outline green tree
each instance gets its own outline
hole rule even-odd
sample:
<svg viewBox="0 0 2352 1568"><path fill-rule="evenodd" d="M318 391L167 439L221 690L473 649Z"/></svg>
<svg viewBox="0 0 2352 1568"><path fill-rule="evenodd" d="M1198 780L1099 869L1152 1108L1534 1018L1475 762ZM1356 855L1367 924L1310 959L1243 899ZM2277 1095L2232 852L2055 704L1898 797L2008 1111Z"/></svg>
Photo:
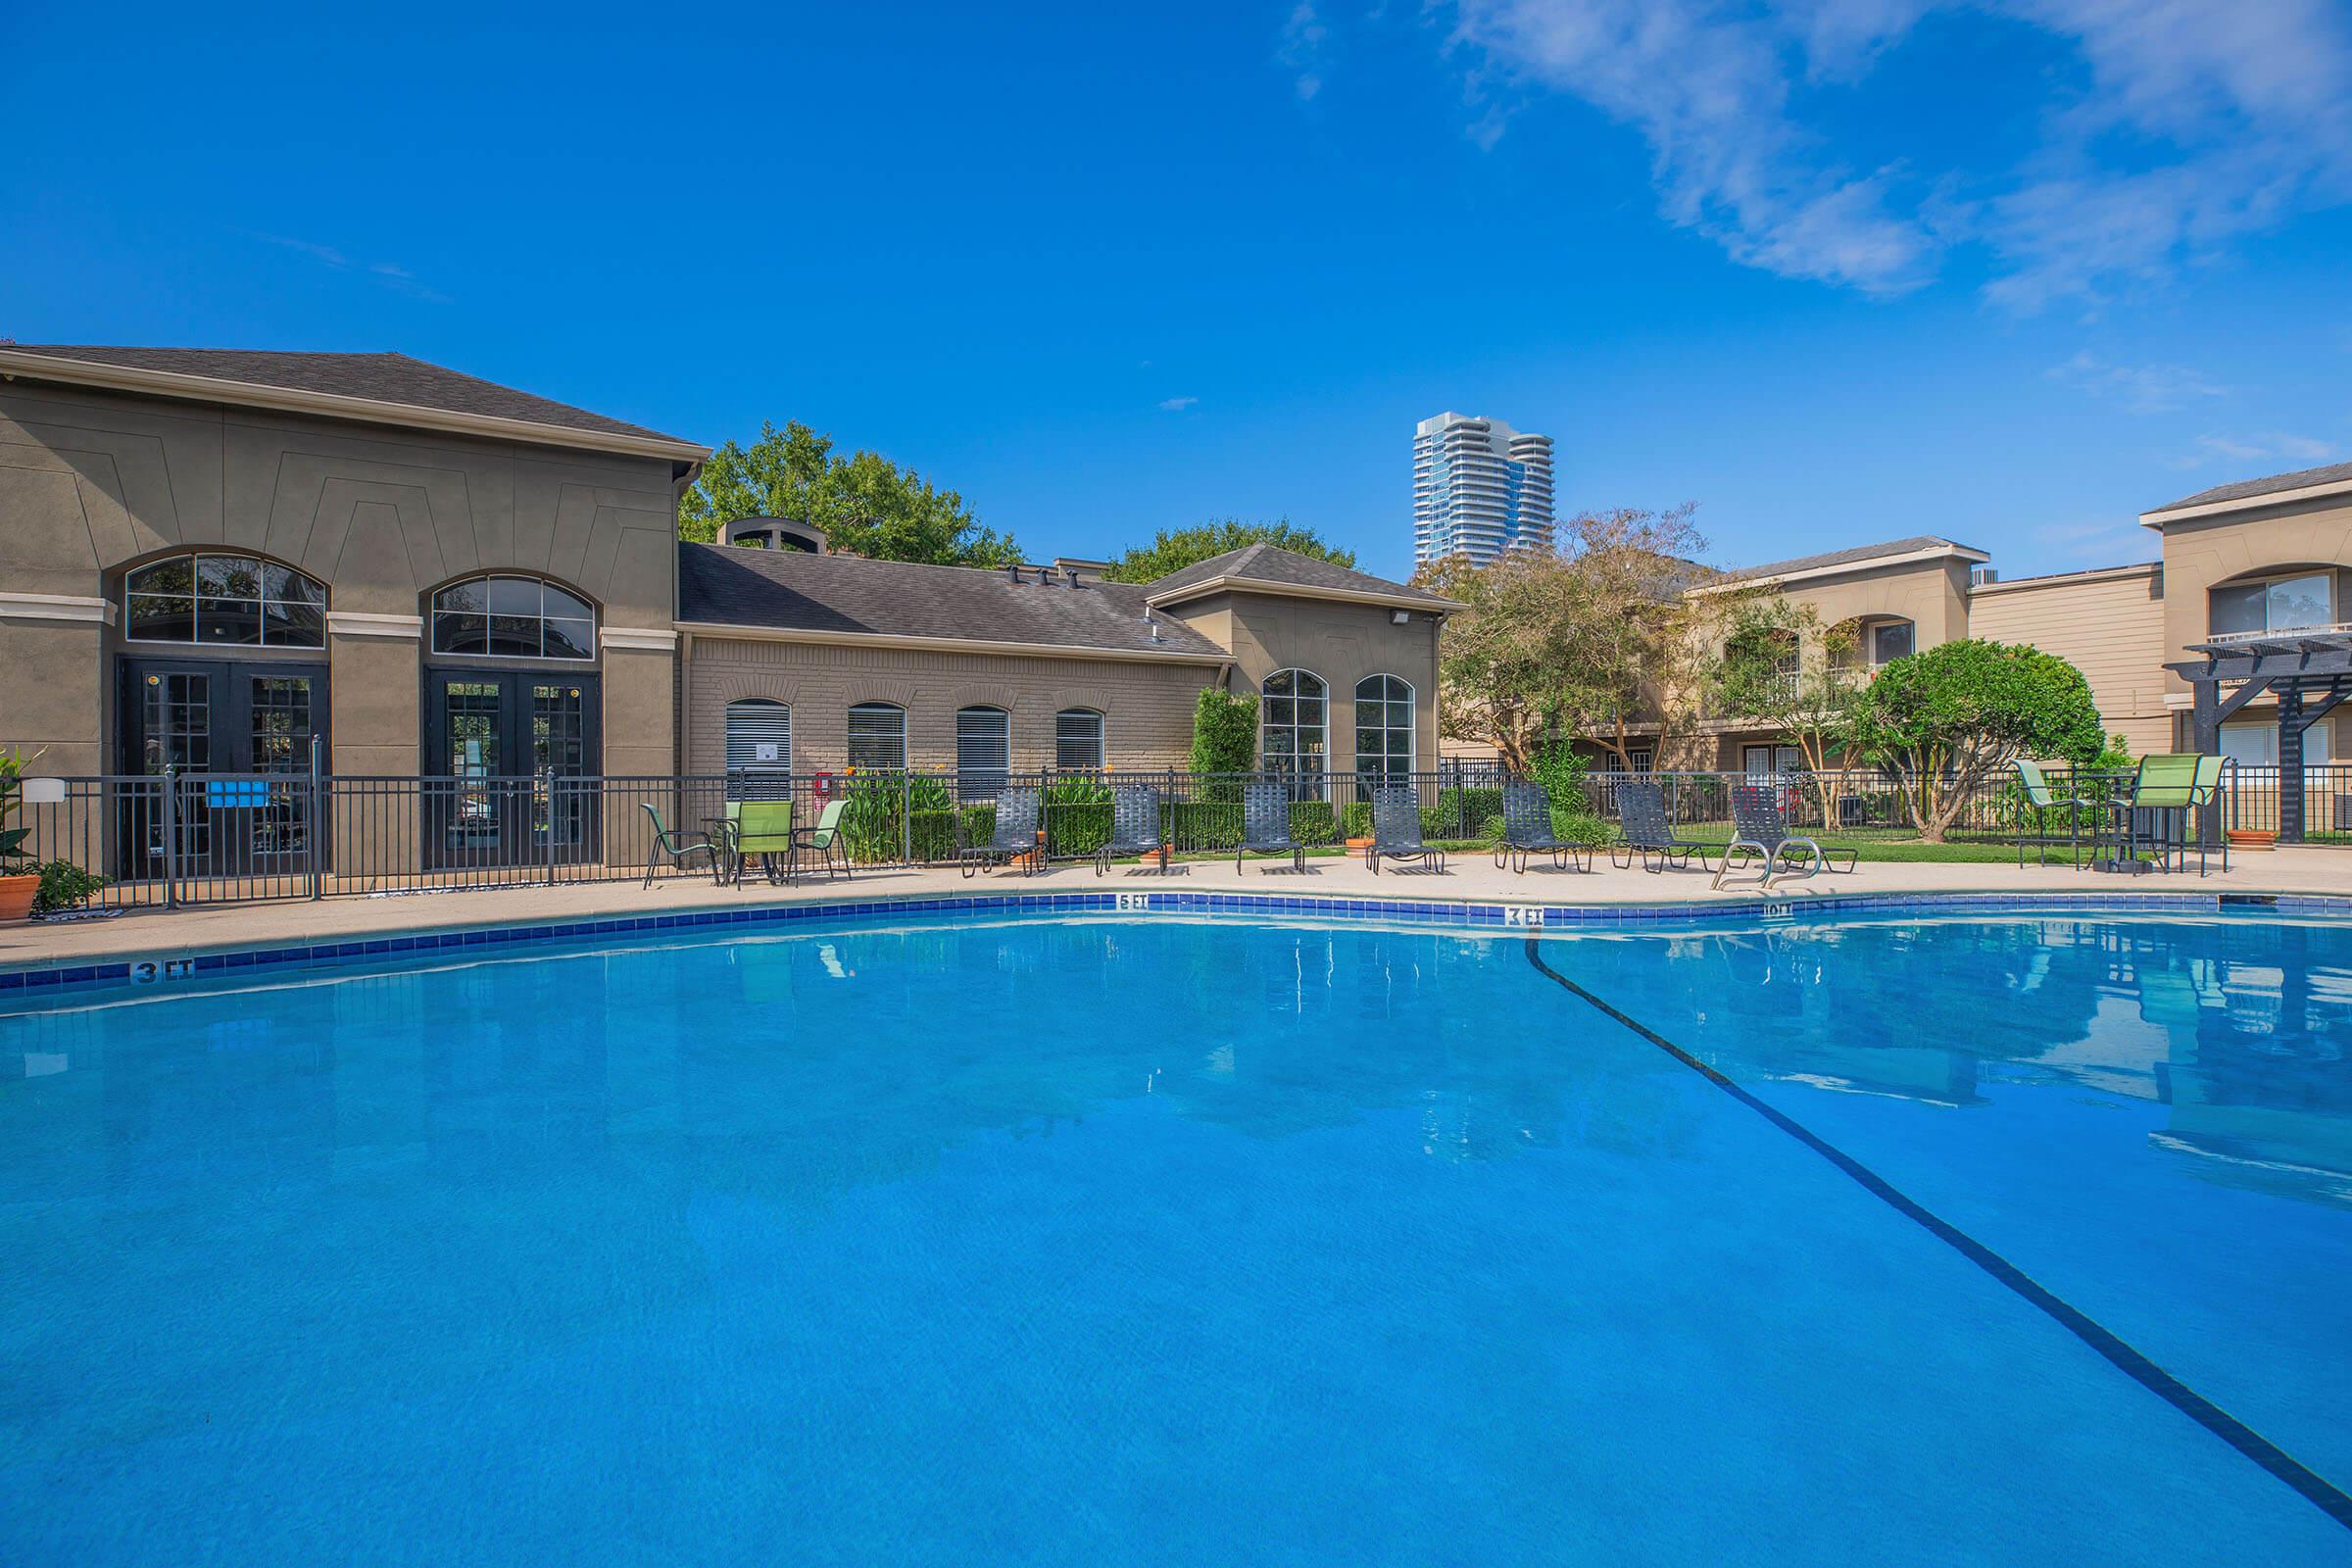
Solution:
<svg viewBox="0 0 2352 1568"><path fill-rule="evenodd" d="M1637 729L1657 722L1660 748L1693 704L1703 626L1717 612L1714 603L1690 599L1683 589L1707 573L1690 559L1704 548L1687 506L1663 513L1624 510L1581 515L1564 524L1559 555L1508 554L1482 567L1455 557L1433 563L1414 581L1466 606L1446 621L1440 645L1441 725L1446 737L1492 745L1513 771L1530 772L1544 741L1558 734L1588 738L1614 754L1619 766L1628 766Z"/></svg>
<svg viewBox="0 0 2352 1568"><path fill-rule="evenodd" d="M1733 598L1727 607L1722 652L1705 672L1710 709L1721 716L1748 720L1774 731L1779 741L1799 751L1828 823L1837 821L1841 779L1836 765L1852 746L1857 709L1868 673L1858 663L1858 625L1853 621L1827 623L1813 605L1769 594Z"/></svg>
<svg viewBox="0 0 2352 1568"><path fill-rule="evenodd" d="M834 453L832 439L796 420L780 430L764 421L760 436L748 446L731 441L716 451L678 504L679 538L715 543L724 524L741 517L771 515L807 522L824 532L830 549L866 558L950 565L996 566L1022 559L1014 539L981 526L958 492L937 488L913 471L868 450L845 458Z"/></svg>
<svg viewBox="0 0 2352 1568"><path fill-rule="evenodd" d="M1150 545L1132 547L1113 560L1104 575L1107 580L1131 583L1149 583L1215 556L1262 542L1352 568L1356 560L1354 553L1328 545L1310 529L1292 524L1287 517L1268 522L1228 517L1190 527L1160 530Z"/></svg>
<svg viewBox="0 0 2352 1568"><path fill-rule="evenodd" d="M1927 842L1941 843L1964 806L2019 757L2089 764L2107 744L2088 683L2073 664L2032 647L1970 639L1942 644L1889 663L1864 688L1854 710L1852 739L1855 752L1895 774L1913 823Z"/></svg>

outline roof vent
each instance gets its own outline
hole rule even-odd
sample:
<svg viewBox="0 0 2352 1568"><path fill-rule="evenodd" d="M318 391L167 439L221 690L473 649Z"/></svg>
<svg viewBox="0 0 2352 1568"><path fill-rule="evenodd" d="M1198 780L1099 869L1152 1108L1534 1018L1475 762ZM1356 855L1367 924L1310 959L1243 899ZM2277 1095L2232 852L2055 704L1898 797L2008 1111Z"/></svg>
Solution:
<svg viewBox="0 0 2352 1568"><path fill-rule="evenodd" d="M1163 641L1158 623L1152 614L1147 612L1145 618L1152 643L1159 643Z"/></svg>
<svg viewBox="0 0 2352 1568"><path fill-rule="evenodd" d="M1972 586L1993 583L1999 581L1997 568L1987 565L1978 565L1971 568L1970 581Z"/></svg>
<svg viewBox="0 0 2352 1568"><path fill-rule="evenodd" d="M1008 563L1007 567L1008 581L1013 585L1019 585L1022 580L1022 566L1016 563Z"/></svg>

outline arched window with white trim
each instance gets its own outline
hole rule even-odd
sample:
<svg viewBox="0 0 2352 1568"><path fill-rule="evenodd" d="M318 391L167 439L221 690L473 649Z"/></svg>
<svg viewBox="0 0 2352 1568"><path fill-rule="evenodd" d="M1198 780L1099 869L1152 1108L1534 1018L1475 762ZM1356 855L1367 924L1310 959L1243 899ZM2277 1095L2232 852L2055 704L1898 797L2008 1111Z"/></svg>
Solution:
<svg viewBox="0 0 2352 1568"><path fill-rule="evenodd" d="M174 556L139 566L124 574L122 623L124 639L134 642L323 649L327 596L324 585L295 568L255 556L210 551Z"/></svg>
<svg viewBox="0 0 2352 1568"><path fill-rule="evenodd" d="M790 773L792 765L791 710L788 704L772 699L751 698L728 703L725 713L725 768L729 772Z"/></svg>
<svg viewBox="0 0 2352 1568"><path fill-rule="evenodd" d="M863 703L853 706L848 712L848 764L854 769L888 772L903 772L906 767L906 710L890 703Z"/></svg>
<svg viewBox="0 0 2352 1568"><path fill-rule="evenodd" d="M1354 710L1356 769L1368 781L1409 782L1415 768L1415 694L1411 684L1393 674L1377 674L1360 679L1354 690Z"/></svg>
<svg viewBox="0 0 2352 1568"><path fill-rule="evenodd" d="M448 584L431 595L430 650L433 654L550 661L592 661L597 657L596 611L583 597L553 581L530 575L487 574Z"/></svg>
<svg viewBox="0 0 2352 1568"><path fill-rule="evenodd" d="M1328 687L1320 677L1302 669L1287 669L1270 674L1261 685L1261 755L1264 771L1319 779L1325 773L1328 742Z"/></svg>

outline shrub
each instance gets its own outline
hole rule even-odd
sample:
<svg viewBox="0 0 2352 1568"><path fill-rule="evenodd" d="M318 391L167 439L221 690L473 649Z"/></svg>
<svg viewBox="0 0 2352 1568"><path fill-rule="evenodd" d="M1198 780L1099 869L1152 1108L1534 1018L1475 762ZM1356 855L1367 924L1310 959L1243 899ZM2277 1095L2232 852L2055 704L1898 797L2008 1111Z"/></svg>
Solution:
<svg viewBox="0 0 2352 1568"><path fill-rule="evenodd" d="M847 785L842 824L849 855L854 861L898 861L904 847L911 849L915 860L951 859L955 852L956 815L954 802L944 781L927 777L877 776L865 779L852 778ZM906 812L906 832L902 832L902 814Z"/></svg>
<svg viewBox="0 0 2352 1568"><path fill-rule="evenodd" d="M1448 837L1465 836L1489 816L1499 816L1501 812L1501 790L1494 787L1453 787L1441 791L1436 807L1446 823L1446 831Z"/></svg>
<svg viewBox="0 0 2352 1568"><path fill-rule="evenodd" d="M1111 788L1101 781L1081 776L1054 778L1044 787L1041 817L1046 828L1050 854L1057 856L1085 857L1094 855L1110 837L1113 815Z"/></svg>
<svg viewBox="0 0 2352 1568"><path fill-rule="evenodd" d="M53 859L41 865L38 872L40 879L35 895L33 908L36 913L46 913L77 906L108 884L106 878L63 859Z"/></svg>
<svg viewBox="0 0 2352 1568"><path fill-rule="evenodd" d="M1319 801L1294 802L1290 808L1289 816L1291 835L1299 843L1309 845L1325 845L1336 843L1339 838L1339 819L1330 803Z"/></svg>
<svg viewBox="0 0 2352 1568"><path fill-rule="evenodd" d="M1231 850L1241 842L1243 811L1238 800L1213 800L1175 803L1167 808L1168 833L1179 852L1215 852Z"/></svg>
<svg viewBox="0 0 2352 1568"><path fill-rule="evenodd" d="M1258 707L1254 698L1209 686L1201 691L1197 702L1190 766L1195 774L1238 774L1253 771L1256 760ZM1239 786L1231 780L1217 779L1204 784L1204 794L1213 801L1239 800Z"/></svg>
<svg viewBox="0 0 2352 1568"><path fill-rule="evenodd" d="M1340 810L1340 822L1344 838L1362 838L1370 836L1372 823L1372 810L1369 802L1358 801L1346 804Z"/></svg>

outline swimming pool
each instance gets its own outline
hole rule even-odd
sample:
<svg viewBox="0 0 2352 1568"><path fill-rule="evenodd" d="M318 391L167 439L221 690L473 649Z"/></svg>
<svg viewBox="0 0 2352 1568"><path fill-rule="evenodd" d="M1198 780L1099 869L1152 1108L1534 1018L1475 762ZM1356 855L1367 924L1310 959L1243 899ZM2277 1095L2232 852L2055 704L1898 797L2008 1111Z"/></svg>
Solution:
<svg viewBox="0 0 2352 1568"><path fill-rule="evenodd" d="M88 991L0 1016L0 1562L878 1561L2342 1562L2352 1548L2337 1488L2352 1484L2352 928L2215 919L1903 920L1557 936L1156 918L936 919L890 928L501 950L483 958L210 980L177 992Z"/></svg>

